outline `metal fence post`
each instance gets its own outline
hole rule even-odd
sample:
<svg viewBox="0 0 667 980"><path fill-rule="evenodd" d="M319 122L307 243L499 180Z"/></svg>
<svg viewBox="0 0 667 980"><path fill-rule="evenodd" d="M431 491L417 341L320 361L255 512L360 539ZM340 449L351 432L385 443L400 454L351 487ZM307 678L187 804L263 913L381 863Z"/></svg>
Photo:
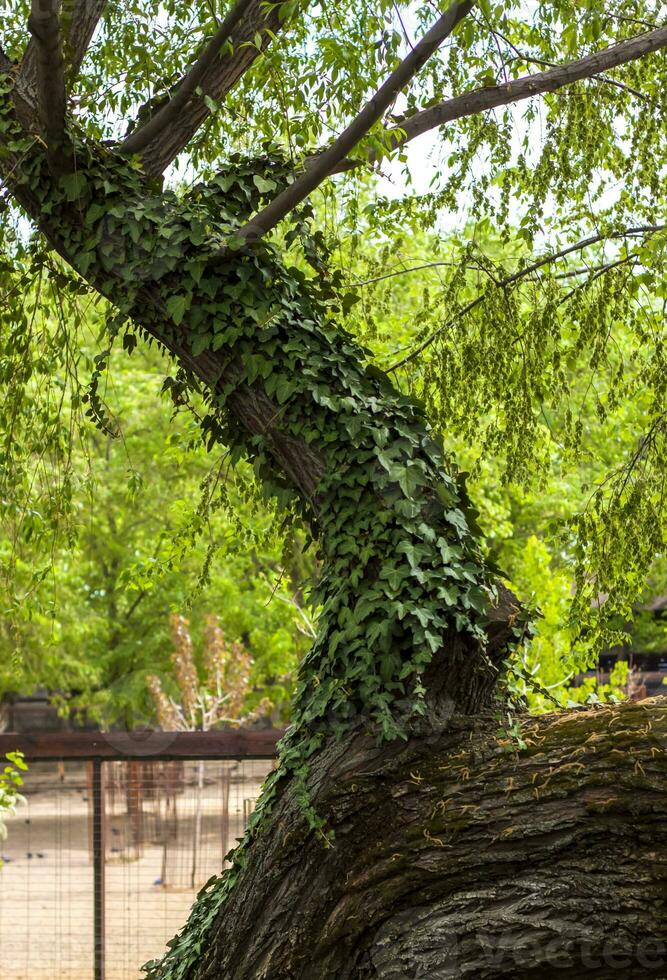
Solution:
<svg viewBox="0 0 667 980"><path fill-rule="evenodd" d="M105 980L105 814L103 763L101 759L95 757L93 763L93 851L94 873L94 980Z"/></svg>

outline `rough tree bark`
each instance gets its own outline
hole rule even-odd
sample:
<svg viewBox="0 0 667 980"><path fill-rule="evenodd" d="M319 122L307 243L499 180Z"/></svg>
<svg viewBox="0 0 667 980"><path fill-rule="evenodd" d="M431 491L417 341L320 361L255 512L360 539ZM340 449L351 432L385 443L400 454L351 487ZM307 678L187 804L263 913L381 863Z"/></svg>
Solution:
<svg viewBox="0 0 667 980"><path fill-rule="evenodd" d="M344 333L327 327L318 305L291 293L282 264L269 249L246 269L246 255L220 248L228 227L199 228L192 208L144 177L120 153L74 141L75 177L54 178L43 142L25 136L36 128L36 101L19 76L18 89L0 94L0 116L5 142L0 167L14 196L65 260L110 300L130 297L128 312L147 335L159 341L212 394L211 436L243 446L299 494L325 559L325 615L318 643L307 661L299 703L315 712L324 691L348 729L339 742L330 738L310 758L309 788L316 811L335 834L331 847L307 826L298 782L286 775L278 786L274 809L251 849L202 954L186 975L193 980L351 978L667 977L664 941L667 927L666 714L658 701L524 722L525 750L497 739L498 721L488 715L506 645L513 635L518 609L507 591L476 620L489 642L457 620L478 603L476 553L466 550L470 529L457 509L463 493L442 469L442 454L419 410L364 364L360 351ZM387 681L394 685L394 715L404 710L409 739L377 745L354 720L380 701ZM258 299L271 289L281 312L277 322L253 320L250 307L234 307L234 331L228 331L217 308L239 294L239 278ZM377 677L363 670L368 632L361 626L370 609L376 617ZM145 169L155 175L183 144L183 136L169 129L169 139ZM221 58L211 90L219 97L244 67ZM435 656L414 660L415 635L428 624ZM423 716L408 713L416 676L423 687ZM201 348L193 342L204 328L222 342ZM403 657L419 667L401 688ZM204 110L197 104L183 124L187 133ZM183 297L184 269L198 270ZM252 1L247 17L258 17L262 5ZM442 596L442 620L431 612ZM0 72L15 73L0 58Z"/></svg>
<svg viewBox="0 0 667 980"><path fill-rule="evenodd" d="M330 849L308 831L292 792L285 790L269 830L256 841L253 855L222 912L213 941L195 975L198 980L258 980L268 978L347 980L364 978L440 980L561 977L630 978L667 976L667 709L663 698L523 720L524 750L498 736L495 718L453 716L441 730L426 731L406 744L378 746L360 734L328 747L316 760L313 777L316 802L336 832Z"/></svg>

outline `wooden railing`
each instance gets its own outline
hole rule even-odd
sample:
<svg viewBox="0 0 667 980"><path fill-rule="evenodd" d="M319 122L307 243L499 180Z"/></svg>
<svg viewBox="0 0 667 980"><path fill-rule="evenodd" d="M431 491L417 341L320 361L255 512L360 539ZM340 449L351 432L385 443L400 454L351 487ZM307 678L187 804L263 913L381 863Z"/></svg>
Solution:
<svg viewBox="0 0 667 980"><path fill-rule="evenodd" d="M80 760L120 761L134 759L162 761L202 759L216 760L233 759L258 759L273 758L276 754L276 744L285 732L281 729L193 732L170 732L145 730L131 731L82 731L27 734L6 732L0 733L0 757L9 751L23 751L27 761Z"/></svg>

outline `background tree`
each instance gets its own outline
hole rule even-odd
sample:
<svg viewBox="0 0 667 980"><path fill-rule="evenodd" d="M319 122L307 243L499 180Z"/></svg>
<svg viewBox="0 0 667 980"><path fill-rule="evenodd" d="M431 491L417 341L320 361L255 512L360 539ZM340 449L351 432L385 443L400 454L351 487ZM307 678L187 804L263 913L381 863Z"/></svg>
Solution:
<svg viewBox="0 0 667 980"><path fill-rule="evenodd" d="M357 976L508 974L545 976L558 970L554 955L567 954L578 973L610 974L612 945L648 976L664 968L645 954L664 932L664 862L637 883L637 829L662 854L667 833L655 802L665 797L664 712L649 705L537 724L506 753L485 722L512 650L529 632L528 620L482 546L469 492L410 389L415 359L426 353L418 388L440 383L446 431L481 434L483 452L502 450L512 468L536 469L537 417L546 392L568 411L562 364L578 360L607 373L600 414L636 393L614 348L615 329L629 328L648 422L638 447L578 519L577 621L591 627L591 597L609 593L611 613L625 609L663 544L664 396L659 289L650 284L662 266L662 183L666 31L653 4L539 6L529 22L513 4L420 6L240 2L212 17L209 6L70 3L35 0L7 20L0 104L3 176L10 194L70 268L59 285L81 292L84 280L113 306L86 397L89 414L108 429L100 388L110 343L158 342L177 362L167 387L177 403L201 395L200 427L208 444L225 443L233 461L246 455L269 493L301 514L316 542L323 569L313 599L320 607L317 639L303 662L281 759L230 870L201 896L183 933L150 972L155 977ZM375 203L371 222L392 229L406 211L423 220L466 199L472 220L492 215L506 240L517 226L521 245L509 270L470 246L447 288L452 315L381 371L340 323L356 299L329 258L337 245L314 226L308 198L335 173L344 173L339 210L354 214L356 173L445 123L450 173L433 172L436 192L401 205ZM9 305L9 330L28 346L31 321L17 300ZM486 111L528 101L515 140L510 113L490 119ZM16 283L34 274L34 261L9 248ZM183 190L161 176L184 150ZM584 271L562 280L559 260L581 254ZM615 835L614 875L610 875L600 827ZM623 296L649 294L629 323ZM454 818L447 806L464 783L469 784ZM535 135L538 104L545 106L544 138ZM581 437L576 419L566 429L575 452ZM193 43L192 24L208 29L208 38ZM620 910L631 905L634 917L619 929ZM479 273L477 295L463 299Z"/></svg>
<svg viewBox="0 0 667 980"><path fill-rule="evenodd" d="M264 697L253 711L247 711L247 702L251 675L252 659L247 650L238 643L227 644L216 615L207 615L204 636L203 669L204 676L202 681L193 653L192 641L185 616L172 615L170 621L173 649L171 656L176 682L180 696L176 699L165 690L162 680L156 675L149 675L148 686L155 704L160 724L165 731L183 731L210 730L223 725L236 728L247 726L270 712L273 706L268 698Z"/></svg>
<svg viewBox="0 0 667 980"><path fill-rule="evenodd" d="M137 726L155 720L145 681L147 670L169 673L169 614L179 609L193 610L198 638L207 609L224 609L226 631L233 641L246 640L253 652L253 684L285 676L308 645L297 610L271 596L303 587L308 567L300 553L300 537L260 495L248 467L232 469L224 451L208 453L200 440L196 418L188 412L172 413L160 392L164 375L162 359L154 353L136 353L131 360L121 351L110 366L102 397L113 428L102 432L86 422L71 442L68 433L77 426L76 411L51 412L40 382L53 370L53 355L60 326L43 293L38 300L42 345L36 342L31 352L29 384L23 385L17 363L27 366L26 352L7 335L5 351L8 420L2 478L2 574L4 590L0 682L3 692L27 691L37 684L57 694L63 710L80 709L103 724ZM95 311L83 308L69 322L81 374L90 369L101 322ZM66 404L79 398L73 371L61 365ZM275 702L287 703L290 692L278 682ZM14 393L22 411L10 412ZM67 495L59 493L63 481L67 482Z"/></svg>

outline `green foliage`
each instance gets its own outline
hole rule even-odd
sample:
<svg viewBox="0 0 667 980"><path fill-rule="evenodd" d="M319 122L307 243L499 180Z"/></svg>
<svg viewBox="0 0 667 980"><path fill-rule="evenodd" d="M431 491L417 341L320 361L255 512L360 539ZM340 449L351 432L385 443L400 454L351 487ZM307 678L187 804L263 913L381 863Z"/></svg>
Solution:
<svg viewBox="0 0 667 980"><path fill-rule="evenodd" d="M389 242L349 241L340 264L357 269L362 300L347 318L347 325L375 348L383 364L394 364L432 336L433 343L395 372L406 388L425 400L430 418L444 432L462 465L471 471L469 488L504 568L512 561L506 549L521 548L527 527L551 538L554 549L578 586L567 613L574 634L586 632L591 652L614 641L614 622L628 617L665 542L664 482L666 469L664 326L661 301L643 290L647 269L634 263L635 238L613 247L619 266L599 269L610 253L599 243L558 262L502 288L497 285L526 264L524 245L505 243L485 220L461 236L454 234L443 240L418 230L400 229ZM654 270L664 262L665 233L648 230L640 249L650 248ZM599 593L608 597L605 603L596 602Z"/></svg>
<svg viewBox="0 0 667 980"><path fill-rule="evenodd" d="M579 635L569 622L573 581L570 568L557 563L544 542L531 534L515 554L510 572L512 584L522 601L539 605L540 614L535 623L533 634L525 645L516 652L510 664L508 689L513 701L526 704L533 713L540 713L580 703L592 703L626 698L628 663L620 660L615 664L608 684L598 683L595 677L584 678L576 687L570 682L579 674L596 663L597 648L590 638ZM637 638L633 636L634 647L638 649Z"/></svg>
<svg viewBox="0 0 667 980"><path fill-rule="evenodd" d="M261 376L266 393L281 404L281 432L328 447L316 502L303 502L304 516L310 519L326 569L314 597L321 610L319 639L303 666L294 724L300 742L308 728L334 713L342 723L362 709L387 738L399 733L389 705L399 692L414 689L416 711L421 697L417 678L441 644L442 632L451 624L480 638L491 583L469 528L469 509L465 492L444 469L444 456L415 403L396 392L382 375L364 368L364 353L329 321L339 308L332 284L320 278L307 279L297 266L284 266L275 247L263 242L244 255L232 252L234 230L248 212L259 207L262 193L236 164L203 193L198 188L182 202L165 193L153 196L140 174L125 163L81 145L76 190L77 227L72 223L69 181L55 194L41 154L35 154L21 176L64 230L75 266L88 272L93 262L101 264L96 287L104 294L113 295L119 277L126 289L117 321L133 313L144 330L153 326L142 292L143 281L160 281L165 307L178 321L165 329L161 308L157 335L178 342L181 317L187 315L188 340L194 357L203 348L232 350L239 361L236 377L203 397L212 407L201 423L210 444L224 438L233 461L246 452L246 438L221 411L234 391ZM254 468L267 490L285 502L287 486L275 469L266 437L254 436L250 448ZM256 172L276 171L275 161L259 160ZM94 204L98 194L105 195L105 214ZM221 235L227 235L226 252L221 250ZM215 227L209 214L216 207Z"/></svg>
<svg viewBox="0 0 667 980"><path fill-rule="evenodd" d="M570 691L570 700L576 703L589 704L612 702L625 699L627 695L629 672L628 662L624 661L618 661L613 666L608 683L598 683L595 677L583 678L581 684Z"/></svg>
<svg viewBox="0 0 667 980"><path fill-rule="evenodd" d="M640 611L635 614L631 629L631 633L634 650L640 653L663 653L667 648L667 621L663 618L658 619L652 614L646 611Z"/></svg>
<svg viewBox="0 0 667 980"><path fill-rule="evenodd" d="M0 773L0 842L7 837L6 818L14 814L17 808L24 800L20 793L20 789L23 783L23 774L28 768L21 752L11 752L6 754L6 765Z"/></svg>
<svg viewBox="0 0 667 980"><path fill-rule="evenodd" d="M540 685L537 690L531 689L531 684L520 677L514 694L525 699L533 711L553 710L553 700L565 705L569 696L568 680L588 666L589 652L585 644L576 642L575 632L567 627L572 585L572 579L567 569L557 567L545 543L531 534L515 558L510 576L519 596L523 601L539 602L540 616L535 624L535 634L525 648L518 654L521 671ZM543 691L549 692L547 698Z"/></svg>
<svg viewBox="0 0 667 980"><path fill-rule="evenodd" d="M8 438L3 499L12 505L3 514L0 550L4 588L3 618L0 630L0 691L15 691L39 685L68 694L59 703L64 711L80 709L103 724L138 725L152 721L153 706L146 692L146 671L169 675L169 613L188 609L198 621L213 608L223 615L226 634L235 641L245 638L253 653L253 684L276 683L275 700L285 703L289 692L278 679L292 670L307 645L299 611L285 599L311 575L309 560L300 554L302 535L283 530L276 512L264 502L247 466L231 470L225 450L207 454L194 414L180 410L170 418L168 403L158 395L166 366L156 354L139 351L130 359L120 350L112 355L103 387L107 427L97 431L84 419L75 443L67 448L68 499L54 517L50 504L57 496L58 474L52 453L69 442L69 427L77 425L72 413L61 407L54 433L39 425L40 390L17 371L7 381L8 402L21 401L27 407L24 419L0 422ZM91 363L99 319L68 334L68 346L76 346L82 364ZM59 327L42 301L38 322L45 335ZM21 469L26 480L15 478Z"/></svg>
<svg viewBox="0 0 667 980"><path fill-rule="evenodd" d="M105 300L92 301L88 288L38 243L26 248L17 239L5 242L6 304L0 314L0 379L2 386L0 496L0 572L4 589L0 626L0 691L16 691L39 685L67 694L59 703L63 711L80 708L104 725L150 723L154 709L144 685L147 670L169 673L169 612L190 611L198 622L211 610L221 612L229 639L246 641L254 653L253 684L273 683L275 700L285 706L290 691L278 679L291 672L311 637L303 634L303 613L286 599L312 577L312 561L301 554L303 536L265 500L247 464L232 467L225 447L207 452L198 420L205 409L197 392L188 393L179 376L163 378L171 367L156 350L133 350L137 334L123 328ZM97 352L110 330L116 338L102 358Z"/></svg>

